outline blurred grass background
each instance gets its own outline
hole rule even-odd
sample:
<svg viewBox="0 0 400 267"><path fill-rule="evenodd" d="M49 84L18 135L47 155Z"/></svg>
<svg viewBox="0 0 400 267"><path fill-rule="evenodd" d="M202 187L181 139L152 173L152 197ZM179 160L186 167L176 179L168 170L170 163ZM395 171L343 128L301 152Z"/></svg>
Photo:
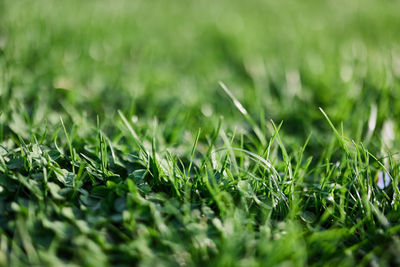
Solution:
<svg viewBox="0 0 400 267"><path fill-rule="evenodd" d="M379 105L379 121L399 115L400 108L397 99L399 95L398 83L400 68L398 1L279 1L252 1L248 3L241 1L173 1L168 3L161 1L2 1L1 49L2 83L1 92L2 106L21 105L33 118L32 124L39 124L45 119L55 122L59 119L51 114L65 113L65 105L92 118L98 114L102 120L112 121L118 109L141 118L157 118L163 121L171 112L184 117L188 128L206 127L210 119L203 115L223 115L227 121L238 122L236 113L219 88L217 82L223 80L255 118L263 117L277 121L284 120L287 132L296 136L307 136L319 122L321 117L317 107L322 106L336 122L344 121L346 130L352 131L353 138L357 139L372 104Z"/></svg>

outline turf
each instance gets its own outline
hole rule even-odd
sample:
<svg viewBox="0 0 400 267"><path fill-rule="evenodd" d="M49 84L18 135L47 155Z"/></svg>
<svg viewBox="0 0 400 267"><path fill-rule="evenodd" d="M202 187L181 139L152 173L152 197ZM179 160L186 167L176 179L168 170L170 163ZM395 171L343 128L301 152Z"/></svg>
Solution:
<svg viewBox="0 0 400 267"><path fill-rule="evenodd" d="M399 189L400 43L398 11L399 1L267 1L211 0L191 1L154 1L2 0L0 7L0 265L81 266L276 266L352 266L356 265L386 266L400 265L400 193Z"/></svg>

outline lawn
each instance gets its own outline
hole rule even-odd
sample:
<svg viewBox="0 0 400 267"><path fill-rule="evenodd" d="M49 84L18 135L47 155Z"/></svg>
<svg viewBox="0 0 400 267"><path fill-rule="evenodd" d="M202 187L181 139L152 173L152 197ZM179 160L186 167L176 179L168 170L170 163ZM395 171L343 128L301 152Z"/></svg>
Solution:
<svg viewBox="0 0 400 267"><path fill-rule="evenodd" d="M2 0L0 4L0 266L309 266L400 266L400 120L400 2L392 0L377 1L287 0L154 1L104 0Z"/></svg>

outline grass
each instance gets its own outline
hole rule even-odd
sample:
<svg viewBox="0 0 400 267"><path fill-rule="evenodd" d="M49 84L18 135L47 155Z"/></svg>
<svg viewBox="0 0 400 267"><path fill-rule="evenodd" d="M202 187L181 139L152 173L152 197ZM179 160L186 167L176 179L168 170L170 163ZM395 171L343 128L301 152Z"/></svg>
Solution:
<svg viewBox="0 0 400 267"><path fill-rule="evenodd" d="M4 0L0 5L0 265L10 266L31 265L53 266L74 265L93 266L126 265L153 266L305 266L356 265L391 266L400 264L400 201L399 180L400 88L399 3L395 1L240 1L96 1Z"/></svg>

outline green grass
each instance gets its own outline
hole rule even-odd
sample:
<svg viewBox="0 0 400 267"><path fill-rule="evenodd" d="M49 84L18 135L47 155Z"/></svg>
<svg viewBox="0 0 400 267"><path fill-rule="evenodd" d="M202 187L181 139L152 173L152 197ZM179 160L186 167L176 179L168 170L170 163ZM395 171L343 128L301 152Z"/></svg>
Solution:
<svg viewBox="0 0 400 267"><path fill-rule="evenodd" d="M138 265L143 266L314 266L400 265L400 195L399 186L400 158L398 153L400 142L400 42L398 13L400 1L243 1L235 0L208 1L152 1L0 0L0 266L38 265L43 266L81 265L86 266ZM378 186L377 177L385 174L391 181L387 187Z"/></svg>

